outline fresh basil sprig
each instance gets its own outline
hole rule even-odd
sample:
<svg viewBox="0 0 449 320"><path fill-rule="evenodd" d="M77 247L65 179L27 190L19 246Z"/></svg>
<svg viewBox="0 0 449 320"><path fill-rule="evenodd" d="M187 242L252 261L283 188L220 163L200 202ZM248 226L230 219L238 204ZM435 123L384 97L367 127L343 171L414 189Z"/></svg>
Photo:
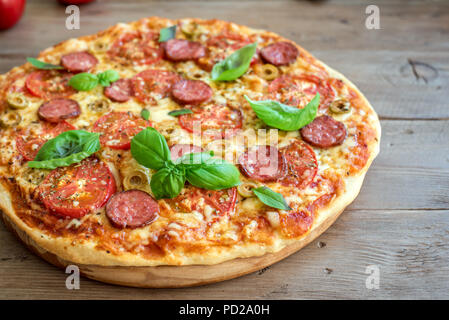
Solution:
<svg viewBox="0 0 449 320"><path fill-rule="evenodd" d="M185 114L191 114L194 112L190 109L185 108L185 109L174 110L169 112L168 111L168 115L176 117L177 116Z"/></svg>
<svg viewBox="0 0 449 320"><path fill-rule="evenodd" d="M41 147L34 160L28 162L28 166L33 168L52 169L59 167L68 166L74 163L77 163L93 154L100 149L99 133L93 133L81 130L70 130L62 133L56 137L48 141Z"/></svg>
<svg viewBox="0 0 449 320"><path fill-rule="evenodd" d="M164 42L169 40L175 38L176 30L176 25L174 25L169 27L161 29L160 32L159 38L159 42Z"/></svg>
<svg viewBox="0 0 449 320"><path fill-rule="evenodd" d="M39 69L45 70L60 69L64 69L62 66L53 64L47 63L31 57L27 57L26 60L35 67Z"/></svg>
<svg viewBox="0 0 449 320"><path fill-rule="evenodd" d="M262 187L254 188L253 190L254 194L258 197L260 201L269 206L275 208L283 210L292 210L292 208L288 206L288 205L282 194L276 192L265 186L260 186Z"/></svg>
<svg viewBox="0 0 449 320"><path fill-rule="evenodd" d="M254 56L257 47L257 43L253 43L243 47L236 51L231 54L223 60L215 64L212 70L211 74L212 80L217 81L231 81L236 79L243 75L248 69L250 65L252 57Z"/></svg>
<svg viewBox="0 0 449 320"><path fill-rule="evenodd" d="M320 98L319 92L317 93L313 99L302 109L300 109L283 104L277 101L270 100L258 101L253 101L245 95L245 99L249 102L256 115L268 125L275 128L287 131L294 131L300 129L314 120L317 114Z"/></svg>
<svg viewBox="0 0 449 320"><path fill-rule="evenodd" d="M143 166L157 171L152 177L150 184L151 189L156 199L167 198L174 198L180 193L186 180L190 182L194 186L211 190L217 190L229 188L240 184L240 175L238 169L233 165L221 159L216 158L212 158L213 153L192 153L186 154L172 162L170 151L163 135L153 128L149 127L136 134L131 141L131 153L134 159Z"/></svg>
<svg viewBox="0 0 449 320"><path fill-rule="evenodd" d="M150 116L150 111L147 109L142 109L141 113L141 117L145 120L148 120Z"/></svg>
<svg viewBox="0 0 449 320"><path fill-rule="evenodd" d="M75 89L79 91L89 91L95 88L99 84L105 87L118 80L120 77L117 71L113 70L108 70L103 72L96 75L86 72L77 74L71 77L68 83L71 86Z"/></svg>

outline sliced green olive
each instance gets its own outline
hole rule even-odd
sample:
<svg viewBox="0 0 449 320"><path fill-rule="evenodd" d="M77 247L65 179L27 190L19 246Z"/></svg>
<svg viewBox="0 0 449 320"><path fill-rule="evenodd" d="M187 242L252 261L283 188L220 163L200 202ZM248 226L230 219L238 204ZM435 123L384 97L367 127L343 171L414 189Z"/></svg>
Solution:
<svg viewBox="0 0 449 320"><path fill-rule="evenodd" d="M110 103L107 99L105 99L101 98L103 99L98 99L88 104L88 108L92 111L96 113L99 113L107 111L109 109Z"/></svg>
<svg viewBox="0 0 449 320"><path fill-rule="evenodd" d="M198 26L196 23L183 23L180 28L183 33L189 38L193 36Z"/></svg>
<svg viewBox="0 0 449 320"><path fill-rule="evenodd" d="M7 101L9 105L13 108L18 109L23 109L28 107L29 105L29 101L25 96L23 93L17 92L12 92L7 95Z"/></svg>
<svg viewBox="0 0 449 320"><path fill-rule="evenodd" d="M97 41L93 43L92 47L91 47L93 51L100 52L104 52L108 51L109 47L109 45L106 41L102 40L97 40Z"/></svg>
<svg viewBox="0 0 449 320"><path fill-rule="evenodd" d="M5 128L15 127L15 126L19 125L22 120L22 118L20 114L18 112L14 111L9 111L5 113L3 113L0 117L0 125Z"/></svg>
<svg viewBox="0 0 449 320"><path fill-rule="evenodd" d="M260 185L256 184L258 183L246 181L248 182L242 182L237 188L238 193L243 197L245 197L246 198L255 196L255 195L252 190Z"/></svg>
<svg viewBox="0 0 449 320"><path fill-rule="evenodd" d="M346 113L350 111L350 103L348 100L344 99L337 99L331 103L329 108L331 112L338 114Z"/></svg>
<svg viewBox="0 0 449 320"><path fill-rule="evenodd" d="M262 78L266 80L272 80L278 77L279 73L279 71L276 66L269 64L264 64L264 65L256 67L255 70L256 74Z"/></svg>

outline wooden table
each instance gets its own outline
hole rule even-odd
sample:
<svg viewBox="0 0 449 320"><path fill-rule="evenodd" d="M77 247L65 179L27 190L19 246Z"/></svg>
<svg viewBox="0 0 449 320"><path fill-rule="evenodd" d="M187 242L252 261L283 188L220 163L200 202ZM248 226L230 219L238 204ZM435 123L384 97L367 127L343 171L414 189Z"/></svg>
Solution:
<svg viewBox="0 0 449 320"><path fill-rule="evenodd" d="M29 1L24 16L16 27L0 34L0 74L24 62L25 57L37 55L40 50L68 38L94 33L118 22L128 22L147 16L218 18L276 32L297 42L356 83L380 115L383 133L380 154L369 171L359 197L327 232L303 250L269 268L244 277L212 285L194 288L170 290L137 289L111 286L82 278L80 290L67 290L65 286L66 274L33 255L0 224L0 298L39 298L94 299L103 298L146 299L239 299L366 298L370 299L389 298L449 298L449 12L449 1L376 1L380 9L380 30L367 30L365 24L367 2L360 0L318 1L181 1L103 0L81 7L81 30L65 30L65 7L55 4L56 0ZM365 269L371 264L380 268L380 289L367 289Z"/></svg>

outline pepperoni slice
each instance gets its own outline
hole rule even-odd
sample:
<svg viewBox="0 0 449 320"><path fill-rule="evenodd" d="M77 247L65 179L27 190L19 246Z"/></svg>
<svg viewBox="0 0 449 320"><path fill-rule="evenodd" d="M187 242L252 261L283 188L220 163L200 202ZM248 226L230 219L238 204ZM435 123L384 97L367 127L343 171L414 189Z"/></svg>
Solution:
<svg viewBox="0 0 449 320"><path fill-rule="evenodd" d="M347 132L345 125L341 122L334 120L331 116L323 115L316 118L310 123L304 127L300 130L302 138L307 142L312 145L321 148L328 148L342 144L346 138Z"/></svg>
<svg viewBox="0 0 449 320"><path fill-rule="evenodd" d="M145 33L139 32L132 32L125 34L116 41L108 52L109 55L112 59L124 64L137 64L135 65L153 64L160 60L163 55L163 50L159 45L157 41L158 37L158 33L152 32Z"/></svg>
<svg viewBox="0 0 449 320"><path fill-rule="evenodd" d="M49 140L66 131L77 129L75 127L64 121L62 121L55 124L47 122L43 122L29 125L27 128L20 131L16 140L16 145L19 152L26 161L30 161L34 159L38 152L41 147Z"/></svg>
<svg viewBox="0 0 449 320"><path fill-rule="evenodd" d="M132 80L134 92L137 99L143 103L156 103L157 100L167 97L171 91L172 85L181 80L180 76L174 72L162 70L146 70L137 74Z"/></svg>
<svg viewBox="0 0 449 320"><path fill-rule="evenodd" d="M204 150L200 147L192 144L176 144L171 147L170 148L171 154L171 158L173 161L181 157L182 155L190 153L198 153L203 151Z"/></svg>
<svg viewBox="0 0 449 320"><path fill-rule="evenodd" d="M190 104L195 105L199 104L208 100L213 96L213 92L210 86L206 83L202 81L198 80L181 80L174 84L172 90L172 96L175 101L181 104Z"/></svg>
<svg viewBox="0 0 449 320"><path fill-rule="evenodd" d="M263 48L260 53L261 57L267 62L273 65L278 66L286 65L291 63L295 61L299 54L299 51L296 46L288 42L283 41L277 42L269 45Z"/></svg>
<svg viewBox="0 0 449 320"><path fill-rule="evenodd" d="M320 94L320 104L319 108L322 110L328 108L329 104L333 101L335 93L329 83L313 75L304 74L302 75L285 75L278 78L271 82L268 89L270 95L270 99L276 100L286 104L300 108L304 108L308 102L310 102L317 92Z"/></svg>
<svg viewBox="0 0 449 320"><path fill-rule="evenodd" d="M26 79L25 85L29 92L34 95L41 98L48 100L58 98L65 98L70 96L76 93L75 89L68 85L68 81L74 75L71 73L63 72L55 70L39 70L31 73Z"/></svg>
<svg viewBox="0 0 449 320"><path fill-rule="evenodd" d="M102 207L116 190L116 185L114 177L105 163L94 157L90 157L77 164L74 164L68 167L60 167L50 172L39 187L40 194L42 202L47 209L58 215L74 218L79 218Z"/></svg>
<svg viewBox="0 0 449 320"><path fill-rule="evenodd" d="M91 54L87 52L76 52L70 53L65 55L61 57L61 63L64 68L71 72L77 73L81 72L85 72L89 70L95 66L98 62L97 58Z"/></svg>
<svg viewBox="0 0 449 320"><path fill-rule="evenodd" d="M289 186L294 186L301 189L306 188L313 180L318 170L318 165L315 154L312 148L305 143L299 140L296 140L288 146L280 150L286 158L288 170L287 174L281 181L282 184Z"/></svg>
<svg viewBox="0 0 449 320"><path fill-rule="evenodd" d="M81 111L80 107L77 101L71 99L63 98L57 98L44 103L39 107L38 112L39 117L44 120L55 123L63 121L65 119L78 117L80 115Z"/></svg>
<svg viewBox="0 0 449 320"><path fill-rule="evenodd" d="M238 129L242 128L243 116L240 110L223 105L213 104L202 107L192 107L193 114L186 114L179 116L179 122L181 127L187 131L195 133L200 130L201 130L200 134L204 134L213 138L218 139L236 134Z"/></svg>
<svg viewBox="0 0 449 320"><path fill-rule="evenodd" d="M133 94L133 88L131 79L118 79L120 80L116 81L109 86L104 89L104 93L106 97L107 97L113 101L118 102L125 102L129 100Z"/></svg>
<svg viewBox="0 0 449 320"><path fill-rule="evenodd" d="M311 227L313 222L313 217L309 215L302 211L294 211L284 215L280 215L280 221L281 231L284 236L288 238L294 238L299 237L306 233Z"/></svg>
<svg viewBox="0 0 449 320"><path fill-rule="evenodd" d="M198 42L180 39L172 39L164 42L165 55L167 59L177 62L180 61L195 60L204 57L206 53L206 48L202 44Z"/></svg>
<svg viewBox="0 0 449 320"><path fill-rule="evenodd" d="M234 211L237 197L237 193L236 188L227 189L214 191L215 190L207 190L195 187L190 185L186 185L181 194L172 199L164 199L170 206L170 207L178 212L189 212L196 211L206 216L206 219L208 214L215 215L217 219L221 216L228 215ZM212 212L206 210L206 205L212 208Z"/></svg>
<svg viewBox="0 0 449 320"><path fill-rule="evenodd" d="M147 225L156 220L158 216L159 210L158 202L145 192L140 190L128 190L126 191L117 193L112 196L106 206L106 214L112 224L119 228L138 228Z"/></svg>
<svg viewBox="0 0 449 320"><path fill-rule="evenodd" d="M150 122L129 112L111 112L99 118L94 125L92 131L100 133L100 143L105 146L115 149L129 149L131 140L135 135L145 128L151 126Z"/></svg>
<svg viewBox="0 0 449 320"><path fill-rule="evenodd" d="M287 172L287 164L284 155L278 151L276 147L265 145L266 146L261 145L251 149L251 150L244 153L238 158L241 170L244 174L253 179L263 182L275 181L285 176Z"/></svg>

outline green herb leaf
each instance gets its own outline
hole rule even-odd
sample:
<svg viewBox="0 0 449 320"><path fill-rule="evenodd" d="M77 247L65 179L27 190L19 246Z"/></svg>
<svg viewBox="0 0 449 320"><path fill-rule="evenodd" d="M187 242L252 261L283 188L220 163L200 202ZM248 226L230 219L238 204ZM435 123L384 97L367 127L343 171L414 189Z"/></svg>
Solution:
<svg viewBox="0 0 449 320"><path fill-rule="evenodd" d="M160 30L159 42L164 42L169 40L175 38L176 30L176 25L174 25Z"/></svg>
<svg viewBox="0 0 449 320"><path fill-rule="evenodd" d="M58 65L50 64L31 57L29 57L25 59L35 67L39 69L47 70L58 69L64 69L62 66Z"/></svg>
<svg viewBox="0 0 449 320"><path fill-rule="evenodd" d="M133 157L137 162L145 167L157 170L161 169L167 166L166 162L171 162L171 155L166 141L163 135L153 128L149 127L144 129L132 138L131 143L131 153Z"/></svg>
<svg viewBox="0 0 449 320"><path fill-rule="evenodd" d="M170 168L166 167L161 169L154 174L151 178L150 186L153 194L156 199L167 198L173 198L177 196L182 190L185 184L186 178L184 172L178 168Z"/></svg>
<svg viewBox="0 0 449 320"><path fill-rule="evenodd" d="M41 148L33 161L28 162L28 166L34 168L53 169L59 167L68 166L74 163L77 163L93 154L100 149L99 133L92 133L81 130L70 130L72 131L67 131L46 142Z"/></svg>
<svg viewBox="0 0 449 320"><path fill-rule="evenodd" d="M276 192L265 186L260 186L262 187L254 188L253 190L254 194L258 197L260 201L269 206L275 208L283 210L293 210L288 205L282 194Z"/></svg>
<svg viewBox="0 0 449 320"><path fill-rule="evenodd" d="M277 101L270 100L258 101L254 101L250 99L245 95L245 99L249 102L256 115L268 125L275 128L287 131L294 131L303 127L313 121L317 113L320 100L320 95L317 93L313 99L302 109L300 109L283 104Z"/></svg>
<svg viewBox="0 0 449 320"><path fill-rule="evenodd" d="M141 113L141 117L145 120L148 120L150 116L150 111L146 109L142 109Z"/></svg>
<svg viewBox="0 0 449 320"><path fill-rule="evenodd" d="M256 51L257 43L253 43L248 45L247 45L229 55L228 57L214 65L211 74L212 80L217 81L231 81L236 79L243 75L246 72L250 65L251 60L254 55Z"/></svg>
<svg viewBox="0 0 449 320"><path fill-rule="evenodd" d="M212 150L208 152L190 153L182 155L181 157L177 158L174 162L175 165L181 165L186 168L198 168L198 165L202 165L203 164L212 157L213 157L214 153Z"/></svg>
<svg viewBox="0 0 449 320"><path fill-rule="evenodd" d="M240 172L235 166L222 159L207 157L207 155L201 163L191 166L190 167L187 163L186 172L187 181L197 187L212 190L218 190L230 188L240 184Z"/></svg>
<svg viewBox="0 0 449 320"><path fill-rule="evenodd" d="M193 113L192 110L188 109L185 108L185 109L174 110L169 112L168 115L176 117L177 116L185 114L191 114Z"/></svg>
<svg viewBox="0 0 449 320"><path fill-rule="evenodd" d="M68 84L78 91L89 91L96 87L98 85L99 81L98 77L96 75L89 73L79 73L70 78Z"/></svg>
<svg viewBox="0 0 449 320"><path fill-rule="evenodd" d="M107 70L97 75L98 79L98 81L103 87L107 87L108 86L112 83L120 79L119 73L117 71L113 70Z"/></svg>

